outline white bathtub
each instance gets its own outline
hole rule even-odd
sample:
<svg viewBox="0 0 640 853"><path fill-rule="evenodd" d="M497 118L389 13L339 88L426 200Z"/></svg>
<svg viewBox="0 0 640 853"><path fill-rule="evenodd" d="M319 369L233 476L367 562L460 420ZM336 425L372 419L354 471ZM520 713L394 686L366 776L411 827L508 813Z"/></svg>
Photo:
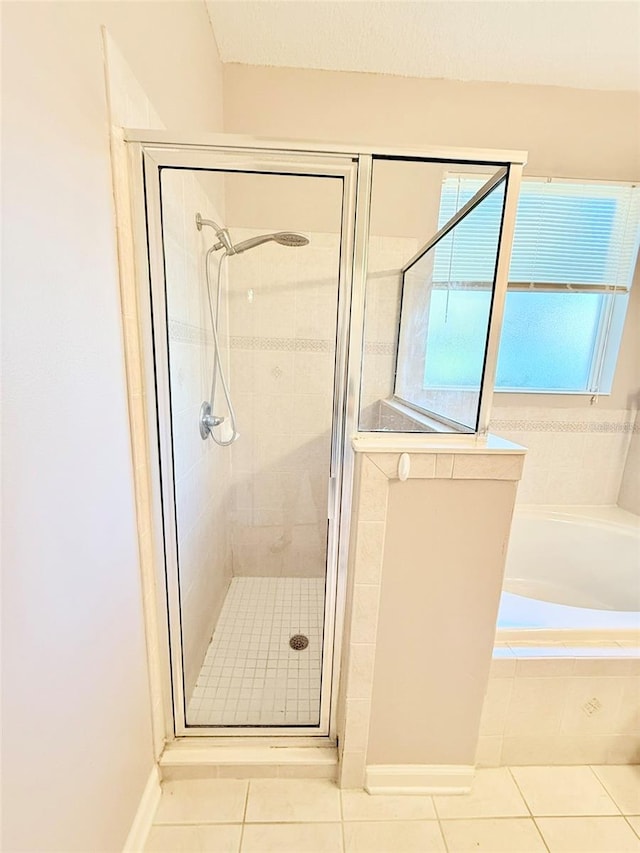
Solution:
<svg viewBox="0 0 640 853"><path fill-rule="evenodd" d="M529 628L546 629L596 628L640 629L640 518L616 507L524 507L516 510L511 532L498 625L499 629Z"/></svg>

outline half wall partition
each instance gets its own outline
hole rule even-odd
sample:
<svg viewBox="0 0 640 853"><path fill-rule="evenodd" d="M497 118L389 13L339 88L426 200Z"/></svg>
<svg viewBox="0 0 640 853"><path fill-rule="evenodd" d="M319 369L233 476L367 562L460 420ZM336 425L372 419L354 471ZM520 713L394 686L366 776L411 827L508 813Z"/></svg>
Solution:
<svg viewBox="0 0 640 853"><path fill-rule="evenodd" d="M154 387L147 387L152 476L158 484L156 542L164 561L158 568L160 634L170 665L165 674L169 735L302 735L334 739L342 624L344 614L353 464L351 440L357 432L422 433L482 434L487 426L522 157L510 152L401 152L215 137L179 140L160 132L128 132L132 166L143 201L139 237L141 277L140 306L149 330L146 356L153 366ZM481 218L486 236L481 269L468 269L456 253L456 235L469 217ZM487 180L471 199L457 198L443 221L442 186L451 175L469 171ZM474 353L458 352L456 328L467 321L482 326L482 346ZM457 303L460 292L482 297Z"/></svg>

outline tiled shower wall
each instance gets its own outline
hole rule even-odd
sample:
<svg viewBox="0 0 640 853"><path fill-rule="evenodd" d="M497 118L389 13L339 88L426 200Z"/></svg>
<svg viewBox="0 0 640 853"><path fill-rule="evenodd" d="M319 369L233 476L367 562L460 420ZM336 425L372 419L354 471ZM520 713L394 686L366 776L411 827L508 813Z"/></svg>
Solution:
<svg viewBox="0 0 640 853"><path fill-rule="evenodd" d="M218 447L212 440L202 441L199 432L199 411L202 401L209 398L213 357L213 348L203 262L205 249L210 245L213 231L197 232L194 215L199 211L206 219L222 220L194 173L165 170L163 176L163 217L165 240L173 438L185 688L188 696L192 692L231 579L231 561L227 514L231 466L229 449ZM221 330L226 341L224 321Z"/></svg>
<svg viewBox="0 0 640 853"><path fill-rule="evenodd" d="M491 431L528 448L524 471L518 492L518 503L529 504L612 505L617 504L631 438L637 443L635 412L625 409L564 409L499 407L499 396L492 413Z"/></svg>
<svg viewBox="0 0 640 853"><path fill-rule="evenodd" d="M312 233L308 247L290 248L270 243L228 260L231 380L241 439L232 447L232 485L231 536L234 576L323 577L326 569L327 499L331 434L340 237L336 234ZM236 243L261 232L233 227L232 234Z"/></svg>

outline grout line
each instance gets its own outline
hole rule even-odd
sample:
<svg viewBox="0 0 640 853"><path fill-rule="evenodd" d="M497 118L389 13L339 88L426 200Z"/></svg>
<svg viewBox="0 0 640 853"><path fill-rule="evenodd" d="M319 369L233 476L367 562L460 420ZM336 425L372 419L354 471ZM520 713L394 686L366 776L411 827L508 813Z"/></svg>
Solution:
<svg viewBox="0 0 640 853"><path fill-rule="evenodd" d="M551 850L547 843L542 831L535 817L532 818L533 823L543 843L546 850L551 853Z"/></svg>
<svg viewBox="0 0 640 853"><path fill-rule="evenodd" d="M632 831L636 835L640 838L640 825L637 830L631 823L629 819L632 815L623 815L624 818L627 823L630 827Z"/></svg>
<svg viewBox="0 0 640 853"><path fill-rule="evenodd" d="M238 820L232 821L212 821L204 819L200 819L196 821L190 821L186 820L177 822L172 821L159 824L154 823L153 826L163 826L161 827L169 826L173 827L178 826L216 826L220 825L229 826L241 826L243 822Z"/></svg>
<svg viewBox="0 0 640 853"><path fill-rule="evenodd" d="M277 824L285 825L342 823L346 825L361 823L394 823L399 821L405 823L432 823L447 824L472 821L477 822L513 821L513 820L562 819L604 818L613 819L636 817L635 815L607 814L577 814L523 815L487 815L461 816L448 818L402 817L397 818L389 817L378 819L369 817L352 820L338 820L334 819L320 820L310 818L302 820L254 821L242 823L238 821L215 821L199 820L194 822L184 821L158 824L154 823L153 827L180 826L227 826L262 825L267 826ZM457 795L437 795L441 796L459 796Z"/></svg>
<svg viewBox="0 0 640 853"><path fill-rule="evenodd" d="M438 815L435 805L434 797L432 795L431 799L433 804L439 831L442 839L445 850L448 853L450 853L450 850L440 817Z"/></svg>
<svg viewBox="0 0 640 853"><path fill-rule="evenodd" d="M440 821L441 819L436 802L436 796L431 795L433 796L431 798L433 803L435 815L437 820Z"/></svg>
<svg viewBox="0 0 640 853"><path fill-rule="evenodd" d="M242 821L237 820L233 821L227 820L214 821L205 819L191 820L185 820L178 823L174 822L170 822L158 824L153 824L153 826L163 826L161 827L170 826L174 827L177 826L232 826L241 826L243 825Z"/></svg>
<svg viewBox="0 0 640 853"><path fill-rule="evenodd" d="M346 849L345 823L344 818L343 799L342 795L343 789L339 788L338 789L340 808L341 837L342 843L342 849L343 853L345 853ZM336 788L338 783L333 783L336 784Z"/></svg>
<svg viewBox="0 0 640 853"><path fill-rule="evenodd" d="M458 821L501 821L524 820L529 820L536 819L531 815L502 815L498 816L480 815L470 817L468 816L462 816L450 818L443 818L439 820L444 823L450 823ZM413 820L418 820L414 818Z"/></svg>
<svg viewBox="0 0 640 853"><path fill-rule="evenodd" d="M247 787L246 791L244 808L243 813L243 818L241 826L240 843L238 849L238 853L241 853L244 837L244 831L246 823L246 817L248 805L251 782L250 778L247 783Z"/></svg>
<svg viewBox="0 0 640 853"><path fill-rule="evenodd" d="M508 772L512 779L523 801L528 812L530 817L533 818L534 816L532 812L526 797L521 789L515 776L512 770L512 766L507 767Z"/></svg>
<svg viewBox="0 0 640 853"><path fill-rule="evenodd" d="M601 780L594 768L594 765L588 764L590 765L586 765L592 773L595 778L600 785L621 816L623 814L622 809L618 804L613 795L609 790L603 780Z"/></svg>
<svg viewBox="0 0 640 853"><path fill-rule="evenodd" d="M292 819L288 820L279 818L278 820L271 820L263 819L255 821L247 821L246 826L253 826L290 825L309 824L320 825L341 823L340 819L334 818L320 819L306 818Z"/></svg>
<svg viewBox="0 0 640 853"><path fill-rule="evenodd" d="M596 764L588 764L586 765L600 783L606 792L608 797L613 803L623 817L627 817L622 810L622 807L618 805L618 802L607 786L607 784L598 774L596 767L615 767L615 764L604 765ZM632 767L633 765L629 764L624 766Z"/></svg>

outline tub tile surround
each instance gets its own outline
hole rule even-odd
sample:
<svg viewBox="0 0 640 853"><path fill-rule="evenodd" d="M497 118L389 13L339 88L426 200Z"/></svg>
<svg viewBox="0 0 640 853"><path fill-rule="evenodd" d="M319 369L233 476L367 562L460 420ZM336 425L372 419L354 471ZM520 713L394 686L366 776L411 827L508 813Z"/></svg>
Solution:
<svg viewBox="0 0 640 853"><path fill-rule="evenodd" d="M430 441L426 447L424 438L361 436L353 440L356 459L350 545L345 631L338 724L339 742L339 785L343 788L364 788L367 765L367 749L372 698L389 482L396 478L401 452L408 452L410 461L409 479L463 480L473 478L517 480L521 472L525 451L516 445L497 439L466 438L456 441L447 436ZM439 784L434 777L429 781L433 788ZM440 768L443 775L452 769Z"/></svg>
<svg viewBox="0 0 640 853"><path fill-rule="evenodd" d="M501 406L499 393L492 411L491 430L527 448L528 454L518 492L518 504L616 505L620 493L631 501L634 485L633 472L640 478L633 454L628 475L624 476L629 450L637 446L640 426L634 409L568 408L512 407Z"/></svg>
<svg viewBox="0 0 640 853"><path fill-rule="evenodd" d="M541 763L565 765L590 763L607 764L637 764L640 760L640 647L624 644L571 646L560 643L541 645L531 641L530 645L505 644L496 646L484 703L476 761L479 766L524 765Z"/></svg>

